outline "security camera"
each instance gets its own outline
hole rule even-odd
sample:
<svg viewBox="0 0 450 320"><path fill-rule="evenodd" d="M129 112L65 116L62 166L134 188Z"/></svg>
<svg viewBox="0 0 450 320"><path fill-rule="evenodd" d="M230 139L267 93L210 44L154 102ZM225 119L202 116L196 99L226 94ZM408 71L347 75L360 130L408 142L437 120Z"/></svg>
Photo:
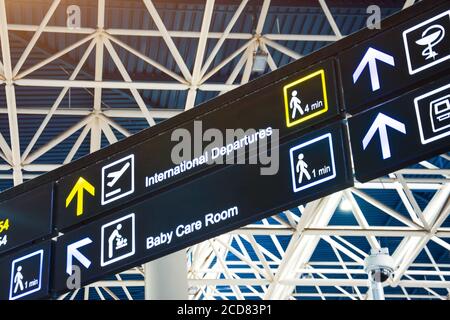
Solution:
<svg viewBox="0 0 450 320"><path fill-rule="evenodd" d="M370 254L365 260L365 270L369 277L371 281L375 282L380 284L386 282L390 278L391 278L394 272L394 260L389 254L388 248L383 248L379 249L372 249Z"/></svg>

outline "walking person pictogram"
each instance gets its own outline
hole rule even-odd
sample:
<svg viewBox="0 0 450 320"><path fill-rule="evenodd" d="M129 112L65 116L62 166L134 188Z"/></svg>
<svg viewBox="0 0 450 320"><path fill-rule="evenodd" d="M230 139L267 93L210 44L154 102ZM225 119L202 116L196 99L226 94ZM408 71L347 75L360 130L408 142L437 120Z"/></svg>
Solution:
<svg viewBox="0 0 450 320"><path fill-rule="evenodd" d="M301 101L297 96L298 93L297 90L293 90L291 94L291 97L289 105L290 109L292 109L292 119L295 119L297 110L300 114L300 115L304 115L304 111L303 110L301 107Z"/></svg>
<svg viewBox="0 0 450 320"><path fill-rule="evenodd" d="M14 277L14 282L15 286L14 290L14 294L17 293L17 292L20 287L20 291L22 291L24 290L23 281L22 281L24 277L23 276L21 272L22 270L22 266L18 266L16 273Z"/></svg>
<svg viewBox="0 0 450 320"><path fill-rule="evenodd" d="M307 169L308 168L308 164L303 160L304 158L304 154L302 153L298 155L298 159L296 167L296 171L299 175L298 182L300 185L302 182L304 174L308 180L311 180L311 177Z"/></svg>
<svg viewBox="0 0 450 320"><path fill-rule="evenodd" d="M44 254L49 255L48 249L40 249L25 255L17 256L15 258L11 263L9 275L9 300L16 300L42 290L42 279L44 271Z"/></svg>

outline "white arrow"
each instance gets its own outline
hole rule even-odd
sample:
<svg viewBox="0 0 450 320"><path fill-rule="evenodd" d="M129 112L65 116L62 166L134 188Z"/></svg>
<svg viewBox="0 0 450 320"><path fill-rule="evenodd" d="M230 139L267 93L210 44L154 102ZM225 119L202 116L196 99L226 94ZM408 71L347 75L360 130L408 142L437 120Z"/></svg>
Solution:
<svg viewBox="0 0 450 320"><path fill-rule="evenodd" d="M90 264L91 266L91 261L85 257L82 253L80 253L78 249L91 243L93 243L91 239L87 237L74 243L67 246L67 261L66 270L67 274L71 275L72 273L72 264L73 258L76 258L85 268L89 268Z"/></svg>
<svg viewBox="0 0 450 320"><path fill-rule="evenodd" d="M391 158L391 154L390 147L387 132L387 126L388 126L406 135L406 128L404 123L398 121L390 117L389 117L382 113L379 113L365 136L363 140L363 149L365 150L368 145L378 130L379 134L381 143L383 159Z"/></svg>
<svg viewBox="0 0 450 320"><path fill-rule="evenodd" d="M362 60L353 74L353 83L356 83L362 73L368 64L371 79L372 91L376 91L376 90L380 89L380 85L377 67L376 61L379 60L383 62L392 66L396 66L395 65L394 57L373 48L370 46Z"/></svg>

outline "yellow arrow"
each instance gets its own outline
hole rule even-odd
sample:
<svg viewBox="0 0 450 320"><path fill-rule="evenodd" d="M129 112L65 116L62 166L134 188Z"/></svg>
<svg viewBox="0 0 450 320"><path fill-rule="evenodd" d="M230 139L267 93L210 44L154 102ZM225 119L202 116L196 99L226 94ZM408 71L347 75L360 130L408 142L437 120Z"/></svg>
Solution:
<svg viewBox="0 0 450 320"><path fill-rule="evenodd" d="M75 195L77 195L77 208L76 212L77 216L79 216L83 214L83 196L84 190L85 190L94 197L95 193L95 187L87 181L82 177L80 177L66 199L66 208L68 207Z"/></svg>

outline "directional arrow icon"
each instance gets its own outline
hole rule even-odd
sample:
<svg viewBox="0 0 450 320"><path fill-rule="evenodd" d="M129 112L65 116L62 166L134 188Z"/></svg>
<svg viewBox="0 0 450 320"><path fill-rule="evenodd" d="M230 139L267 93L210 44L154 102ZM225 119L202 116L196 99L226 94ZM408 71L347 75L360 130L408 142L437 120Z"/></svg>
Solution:
<svg viewBox="0 0 450 320"><path fill-rule="evenodd" d="M375 120L372 124L369 130L363 139L363 149L365 150L368 145L378 130L379 134L381 143L383 159L391 158L391 154L390 147L387 132L387 126L388 126L406 135L406 128L404 123L398 121L380 112L377 116Z"/></svg>
<svg viewBox="0 0 450 320"><path fill-rule="evenodd" d="M75 195L77 195L77 199L76 212L77 216L79 216L83 214L83 196L84 190L85 190L94 197L95 193L95 187L87 181L82 177L80 177L66 199L66 208L68 207Z"/></svg>
<svg viewBox="0 0 450 320"><path fill-rule="evenodd" d="M76 258L85 268L89 268L91 264L91 261L84 256L78 249L91 243L92 243L92 240L88 237L85 238L67 246L67 259L66 270L67 274L71 275L72 274L73 258Z"/></svg>
<svg viewBox="0 0 450 320"><path fill-rule="evenodd" d="M368 64L369 70L371 80L372 90L373 91L380 89L380 85L379 78L376 61L379 60L383 62L392 66L396 66L395 65L394 57L373 48L369 47L362 60L353 74L353 82L355 84Z"/></svg>

